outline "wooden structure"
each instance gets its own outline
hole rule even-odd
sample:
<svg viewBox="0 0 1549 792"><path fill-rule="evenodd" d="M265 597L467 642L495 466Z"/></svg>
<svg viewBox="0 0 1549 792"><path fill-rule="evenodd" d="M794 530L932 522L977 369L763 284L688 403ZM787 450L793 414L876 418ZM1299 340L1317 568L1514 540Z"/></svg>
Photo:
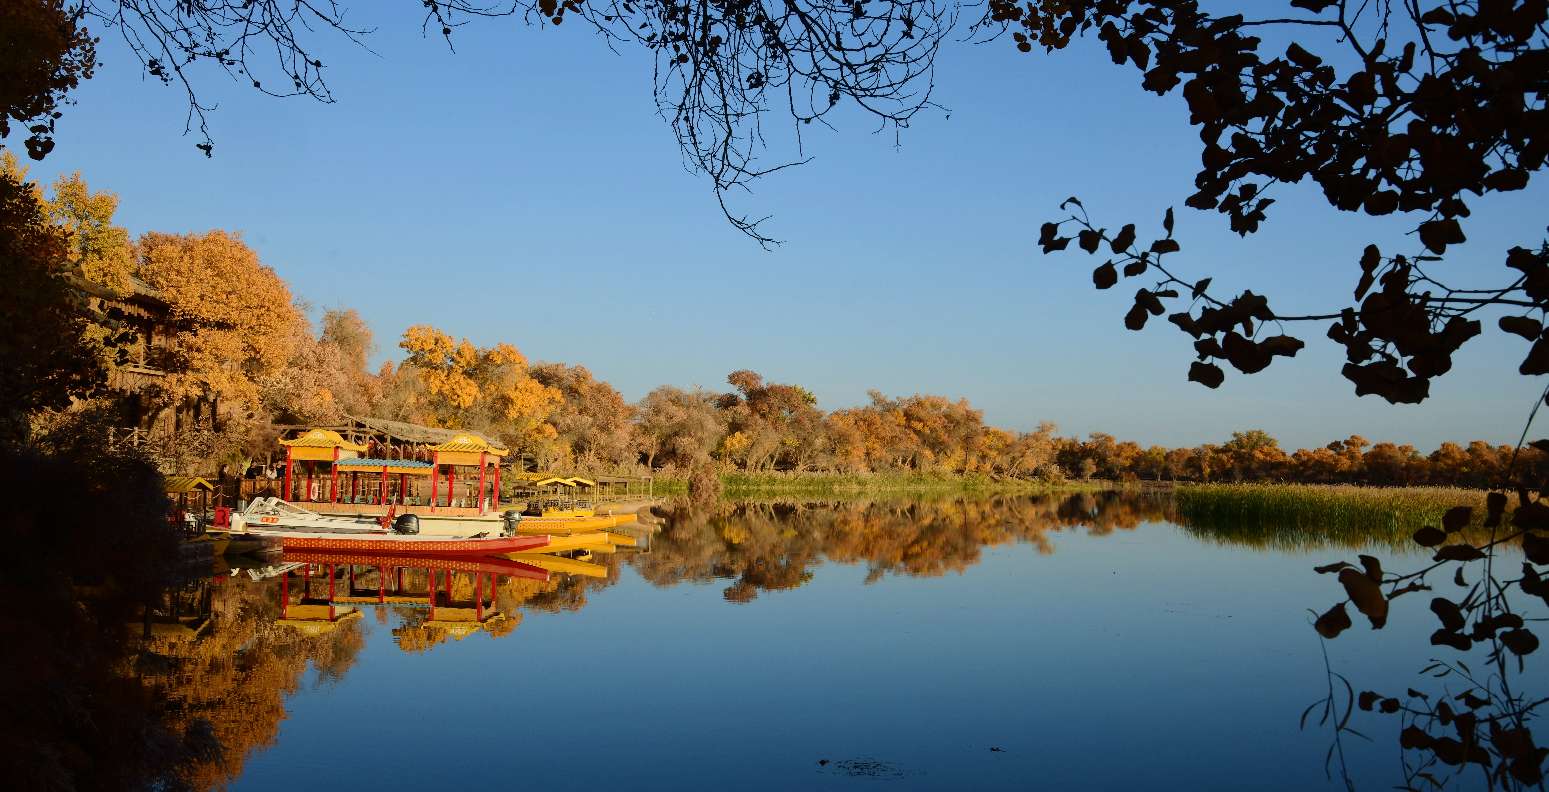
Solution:
<svg viewBox="0 0 1549 792"><path fill-rule="evenodd" d="M199 521L210 512L212 495L216 488L208 481L200 477L170 476L165 478L164 490L172 504L167 518L176 527L183 529L186 533L195 534L202 532Z"/></svg>
<svg viewBox="0 0 1549 792"><path fill-rule="evenodd" d="M310 622L335 623L364 604L426 607L428 619L423 626L436 627L458 632L483 628L492 621L506 618L495 607L499 582L504 576L547 582L550 573L536 566L502 558L464 559L394 557L285 551L285 562L301 562L302 566L282 576L280 591L282 623ZM471 582L471 598L458 599L454 594L454 575ZM297 577L300 597L292 595L290 578ZM326 595L321 584L314 581L314 574L326 579Z"/></svg>
<svg viewBox="0 0 1549 792"><path fill-rule="evenodd" d="M348 439L334 428L311 428L292 438L279 440L286 451L281 499L297 503L343 505L356 512L360 506L400 506L405 511L435 513L442 512L480 516L500 511L501 462L509 451L480 434L464 431L428 430L407 438L402 435L363 436L364 442ZM397 431L414 425L385 422Z"/></svg>

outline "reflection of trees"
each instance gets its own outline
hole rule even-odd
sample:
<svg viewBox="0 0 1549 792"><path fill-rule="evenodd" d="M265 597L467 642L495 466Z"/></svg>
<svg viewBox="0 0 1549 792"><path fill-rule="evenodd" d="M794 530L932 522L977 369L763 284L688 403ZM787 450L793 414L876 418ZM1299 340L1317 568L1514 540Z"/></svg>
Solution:
<svg viewBox="0 0 1549 792"><path fill-rule="evenodd" d="M1161 518L1166 512L1166 499L1142 493L1102 492L1064 496L1002 497L924 501L857 501L829 503L729 502L705 505L686 504L675 507L663 532L653 541L653 551L631 559L642 576L658 586L684 581L734 580L723 594L729 601L746 602L759 592L799 587L812 577L811 569L824 559L850 564L867 564L869 582L888 574L931 576L963 571L979 562L983 547L1019 543L1033 544L1041 554L1054 552L1049 533L1081 527L1094 536L1135 528L1144 520Z"/></svg>
<svg viewBox="0 0 1549 792"><path fill-rule="evenodd" d="M315 634L300 632L277 623L279 610L274 581L259 583L232 577L215 586L204 580L197 585L209 593L208 622L196 636L155 634L143 642L137 663L141 680L152 700L160 702L162 723L174 732L207 730L219 749L188 763L179 774L193 789L210 788L238 777L248 754L273 743L285 714L284 698L298 689L309 663L322 681L340 678L351 665L364 642L358 621L342 622L338 628Z"/></svg>

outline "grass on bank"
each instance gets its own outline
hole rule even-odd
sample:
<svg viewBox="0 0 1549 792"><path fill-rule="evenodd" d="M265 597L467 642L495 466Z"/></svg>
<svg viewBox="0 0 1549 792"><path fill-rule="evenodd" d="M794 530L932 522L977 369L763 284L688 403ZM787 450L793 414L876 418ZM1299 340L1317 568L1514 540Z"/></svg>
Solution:
<svg viewBox="0 0 1549 792"><path fill-rule="evenodd" d="M1443 487L1372 487L1343 485L1271 484L1186 484L1174 489L1174 501L1179 522L1189 529L1226 538L1289 547L1334 543L1352 547L1374 544L1395 548L1413 548L1412 532L1425 525L1439 525L1443 514L1454 506L1473 506L1477 521L1483 513L1486 491Z"/></svg>
<svg viewBox="0 0 1549 792"><path fill-rule="evenodd" d="M1112 489L1113 483L1100 481L1054 483L973 475L906 473L853 474L816 472L773 472L759 473L729 472L721 474L722 496L730 498L773 495L808 496L815 497L895 494L1006 493L1011 494ZM657 477L654 484L655 493L662 495L687 494L687 478Z"/></svg>

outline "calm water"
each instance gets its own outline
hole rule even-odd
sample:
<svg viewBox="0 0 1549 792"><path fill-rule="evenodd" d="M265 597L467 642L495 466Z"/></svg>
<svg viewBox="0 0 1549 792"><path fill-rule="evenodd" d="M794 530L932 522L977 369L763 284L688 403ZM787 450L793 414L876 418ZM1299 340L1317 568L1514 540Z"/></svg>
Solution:
<svg viewBox="0 0 1549 792"><path fill-rule="evenodd" d="M295 569L283 583L239 574L190 587L183 612L208 614L196 635L158 639L160 665L141 663L145 678L175 703L176 718L211 721L226 758L203 765L195 785L229 784L236 789L652 788L825 789L1089 788L1334 789L1323 768L1330 730L1297 727L1302 709L1325 693L1324 665L1308 613L1343 598L1336 583L1311 567L1359 553L1304 536L1276 542L1186 530L1168 521L1163 501L1080 495L1073 498L889 504L732 504L678 512L646 550L595 558L594 577L537 573L500 577L493 603L480 577L481 606L469 617L475 574L457 572L435 619L412 595L425 590L424 570L406 571L403 602L344 611L348 567L339 566L330 622L325 567ZM1390 625L1376 633L1356 614L1356 627L1327 645L1332 665L1356 684L1400 694L1427 662L1433 618L1418 597L1396 603ZM1350 771L1360 788L1388 788L1401 781L1396 721L1358 712L1355 724L1375 741L1346 743ZM397 588L399 573L358 565L354 591L366 600ZM1418 567L1422 557L1378 547L1389 568Z"/></svg>

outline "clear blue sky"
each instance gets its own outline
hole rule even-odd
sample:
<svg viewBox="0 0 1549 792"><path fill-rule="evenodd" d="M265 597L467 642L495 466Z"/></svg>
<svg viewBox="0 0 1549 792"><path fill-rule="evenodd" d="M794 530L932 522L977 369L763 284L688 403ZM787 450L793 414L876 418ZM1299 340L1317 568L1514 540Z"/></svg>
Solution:
<svg viewBox="0 0 1549 792"><path fill-rule="evenodd" d="M1185 381L1191 339L1161 321L1137 335L1120 323L1137 282L1097 293L1086 255L1042 256L1035 245L1039 225L1067 195L1078 194L1099 219L1158 221L1165 206L1177 205L1188 274L1215 276L1217 288L1267 292L1281 311L1323 310L1346 304L1353 264L1367 240L1402 248L1403 219L1380 223L1328 210L1312 187L1283 190L1266 229L1244 241L1229 233L1221 217L1182 209L1197 164L1198 140L1179 96L1161 98L1139 91L1135 71L1112 66L1095 40L1053 56L1019 54L1007 43L947 46L939 60L937 97L951 112L921 115L897 145L860 116L840 117L838 132L806 128L810 164L768 178L740 203L786 244L767 253L723 222L705 179L686 173L668 126L654 114L649 61L639 52L611 53L579 24L531 29L512 19L478 23L458 31L455 56L437 37L422 39L414 4L355 4L376 16L371 55L337 39L322 52L338 104L265 98L212 71L202 75L217 151L208 161L182 133L185 107L181 92L142 78L137 62L109 35L100 46L102 65L62 120L56 152L32 171L42 178L80 168L92 185L121 195L120 221L133 232L235 229L314 307L357 307L372 325L384 356L409 324L429 323L479 343L512 342L535 360L583 363L633 401L660 383L722 387L726 373L743 367L812 389L826 410L864 402L867 389L968 397L995 424L1024 430L1048 419L1070 434L1104 431L1145 443L1192 444L1225 439L1233 429L1264 428L1290 446L1317 445L1353 433L1431 448L1444 439L1513 441L1541 383L1515 374L1527 343L1489 327L1419 408L1357 397L1338 371L1343 352L1311 325L1299 329L1309 349L1251 378L1234 374L1215 392ZM1505 247L1540 239L1546 193L1542 182L1508 200L1480 200L1449 273L1485 272L1493 284Z"/></svg>

